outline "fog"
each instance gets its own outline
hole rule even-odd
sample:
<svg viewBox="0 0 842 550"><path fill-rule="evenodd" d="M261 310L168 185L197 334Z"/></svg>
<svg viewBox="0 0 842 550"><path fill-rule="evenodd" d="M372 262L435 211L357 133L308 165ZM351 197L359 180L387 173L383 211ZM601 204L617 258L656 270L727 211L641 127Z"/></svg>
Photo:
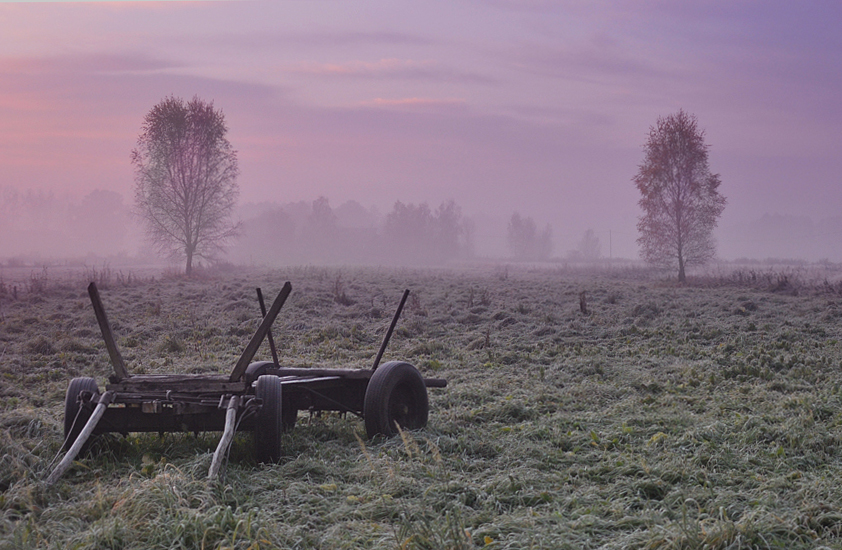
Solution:
<svg viewBox="0 0 842 550"><path fill-rule="evenodd" d="M121 194L112 191L95 190L81 197L61 196L48 192L5 188L0 190L0 257L7 265L26 264L37 264L45 262L73 262L94 261L107 258L128 260L139 255L143 248L138 227L132 222L130 205L126 204Z"/></svg>
<svg viewBox="0 0 842 550"><path fill-rule="evenodd" d="M842 216L819 218L814 219L809 216L775 214L764 214L761 218L742 223L724 225L717 233L719 237L719 257L740 261L742 259L758 260L770 262L774 260L800 260L810 262L830 261L836 263L842 261Z"/></svg>
<svg viewBox="0 0 842 550"><path fill-rule="evenodd" d="M280 202L241 202L233 218L241 222L241 234L220 257L202 261L257 266L305 265L461 265L473 262L502 261L535 261L584 263L639 260L635 248L627 243L637 238L632 227L621 231L603 230L596 224L573 227L532 216L529 211L485 212L446 198L439 203L396 201L387 210L360 200L347 200L334 205L328 197L320 196L308 201ZM145 241L129 201L117 192L98 189L82 196L6 188L0 189L0 267L37 267L43 265L113 265L166 264L179 265L175 260L157 257ZM772 213L741 223L722 223L716 231L720 261L747 262L842 262L842 217L819 218Z"/></svg>
<svg viewBox="0 0 842 550"><path fill-rule="evenodd" d="M164 97L203 98L224 112L231 144L238 151L242 235L222 261L254 265L288 263L450 264L485 260L579 262L637 259L637 193L632 183L650 125L681 108L697 116L705 135L712 171L721 175L727 205L716 233L721 260L790 260L842 262L839 178L842 168L838 134L842 119L838 90L842 87L839 3L724 3L714 9L705 3L599 2L370 2L363 11L354 3L256 0L252 2L0 2L0 263L36 265L46 262L101 263L166 262L149 253L131 213L133 175L129 158L146 113ZM508 229L515 213L520 221L513 237Z"/></svg>

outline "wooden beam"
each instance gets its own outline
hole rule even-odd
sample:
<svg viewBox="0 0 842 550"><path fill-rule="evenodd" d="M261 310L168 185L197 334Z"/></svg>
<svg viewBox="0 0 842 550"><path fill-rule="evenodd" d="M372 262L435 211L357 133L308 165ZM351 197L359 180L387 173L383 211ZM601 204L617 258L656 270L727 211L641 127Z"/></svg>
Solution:
<svg viewBox="0 0 842 550"><path fill-rule="evenodd" d="M281 308L284 304L291 291L291 283L287 281L270 308L256 332L247 345L235 366L229 378L232 383L240 380L249 364L254 357L259 347L272 325Z"/></svg>
<svg viewBox="0 0 842 550"><path fill-rule="evenodd" d="M240 393L247 390L243 381L230 382L227 375L208 376L204 375L135 375L128 379L106 385L106 389L122 393L150 393L171 391L175 393L215 393L219 394L230 393Z"/></svg>
<svg viewBox="0 0 842 550"><path fill-rule="evenodd" d="M111 361L116 376L118 380L124 380L130 377L122 357L118 349L95 283L91 282L88 287L88 291Z"/></svg>
<svg viewBox="0 0 842 550"><path fill-rule="evenodd" d="M373 372L377 369L397 323L410 292L410 290L406 289L403 294L400 302L385 336L382 342L371 369Z"/></svg>
<svg viewBox="0 0 842 550"><path fill-rule="evenodd" d="M275 366L278 367L279 365L278 355L271 330L270 329L267 333L268 342L269 344ZM261 290L259 287L256 289L261 313L265 317L267 312L263 295Z"/></svg>

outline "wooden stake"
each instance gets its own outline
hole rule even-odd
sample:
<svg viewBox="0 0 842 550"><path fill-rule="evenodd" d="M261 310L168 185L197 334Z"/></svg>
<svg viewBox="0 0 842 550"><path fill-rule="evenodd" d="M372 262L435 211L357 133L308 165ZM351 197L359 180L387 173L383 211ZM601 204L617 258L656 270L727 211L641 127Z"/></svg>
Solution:
<svg viewBox="0 0 842 550"><path fill-rule="evenodd" d="M287 281L270 308L256 332L247 345L229 377L229 381L234 382L240 380L254 356L258 348L268 332L278 313L289 295L291 291L291 283Z"/></svg>
<svg viewBox="0 0 842 550"><path fill-rule="evenodd" d="M267 331L267 337L274 363L276 368L280 366L276 347L274 341L271 329ZM256 288L260 309L264 318L266 316L267 312L263 295L261 290L258 286L257 290Z"/></svg>
<svg viewBox="0 0 842 550"><path fill-rule="evenodd" d="M113 398L114 393L110 391L106 391L100 398L98 403L94 411L77 438L62 460L45 481L48 486L54 484L66 471L71 465L92 433Z"/></svg>
<svg viewBox="0 0 842 550"><path fill-rule="evenodd" d="M91 282L88 287L88 291L107 349L116 375L119 380L124 380L130 377L123 359L118 349L96 286L94 282Z"/></svg>
<svg viewBox="0 0 842 550"><path fill-rule="evenodd" d="M586 315L590 313L589 312L587 305L587 300L586 291L582 291L579 296L580 302L580 309L581 313Z"/></svg>
<svg viewBox="0 0 842 550"><path fill-rule="evenodd" d="M387 346L400 316L403 308L410 293L410 289L406 289L403 294L402 298L396 311L375 359L371 370L375 371L378 367Z"/></svg>
<svg viewBox="0 0 842 550"><path fill-rule="evenodd" d="M218 477L222 464L222 462L233 439L236 423L236 416L239 405L239 396L232 396L229 400L226 412L226 419L223 434L213 456L212 463L209 470L208 479L213 480Z"/></svg>

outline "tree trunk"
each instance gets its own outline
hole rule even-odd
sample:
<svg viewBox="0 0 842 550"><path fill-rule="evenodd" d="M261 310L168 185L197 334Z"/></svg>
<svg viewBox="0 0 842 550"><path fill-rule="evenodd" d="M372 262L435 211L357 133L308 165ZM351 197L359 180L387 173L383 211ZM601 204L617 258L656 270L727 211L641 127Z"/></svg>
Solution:
<svg viewBox="0 0 842 550"><path fill-rule="evenodd" d="M679 256L678 261L679 259L679 269L678 280L681 284L682 283L686 282L685 269L685 265L683 257Z"/></svg>
<svg viewBox="0 0 842 550"><path fill-rule="evenodd" d="M188 249L186 252L186 270L185 272L188 277L192 274L192 264L193 254L192 250Z"/></svg>

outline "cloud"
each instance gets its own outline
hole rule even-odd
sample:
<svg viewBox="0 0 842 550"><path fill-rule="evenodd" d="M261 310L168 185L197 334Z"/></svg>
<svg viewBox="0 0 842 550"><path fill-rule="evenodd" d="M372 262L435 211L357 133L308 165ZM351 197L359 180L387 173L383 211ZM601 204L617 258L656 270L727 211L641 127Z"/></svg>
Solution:
<svg viewBox="0 0 842 550"><path fill-rule="evenodd" d="M417 47L433 44L430 39L411 33L392 31L361 31L338 30L334 31L310 31L238 33L223 33L212 36L191 36L189 41L183 38L173 38L172 42L182 44L187 43L218 47L245 49L252 51L261 50L275 52L280 48L326 48L330 49L366 46L410 46Z"/></svg>
<svg viewBox="0 0 842 550"><path fill-rule="evenodd" d="M0 74L25 74L29 75L46 74L92 74L152 72L175 69L184 65L141 54L92 54L59 56L24 56L0 58Z"/></svg>
<svg viewBox="0 0 842 550"><path fill-rule="evenodd" d="M541 13L547 13L558 12L564 10L578 9L584 2L562 2L558 0L478 0L480 4L505 10L514 12ZM594 0L587 0L586 4L591 5L595 4Z"/></svg>
<svg viewBox="0 0 842 550"><path fill-rule="evenodd" d="M265 103L268 97L279 97L279 89L175 73L179 65L170 61L142 55L80 55L76 56L0 58L0 167L0 186L27 186L84 191L100 185L125 192L132 180L129 157L144 116L153 105L169 94L188 98L196 95L215 102L227 112L228 108L246 110L248 105Z"/></svg>
<svg viewBox="0 0 842 550"><path fill-rule="evenodd" d="M355 61L339 64L308 62L297 64L290 68L288 72L293 72L318 75L337 76L372 77L392 76L396 75L403 76L414 76L428 74L435 65L434 61L419 61L390 58L372 62Z"/></svg>
<svg viewBox="0 0 842 550"><path fill-rule="evenodd" d="M645 58L626 45L603 35L593 35L586 41L555 46L536 45L522 46L509 56L514 67L529 73L572 80L591 81L614 81L620 78L632 78L661 79L678 76L676 66L670 67L668 61L661 57L657 63Z"/></svg>
<svg viewBox="0 0 842 550"><path fill-rule="evenodd" d="M409 59L385 58L374 62L368 62L357 60L341 63L330 63L308 62L299 63L288 66L285 70L290 73L328 77L337 77L371 79L419 79L435 81L460 82L483 84L493 84L496 80L481 75L440 66L436 61L430 60L420 61Z"/></svg>
<svg viewBox="0 0 842 550"><path fill-rule="evenodd" d="M464 99L456 98L430 98L412 97L410 98L391 99L377 98L368 102L364 102L363 106L395 108L427 109L432 108L440 109L443 108L447 109L466 108L467 104Z"/></svg>

